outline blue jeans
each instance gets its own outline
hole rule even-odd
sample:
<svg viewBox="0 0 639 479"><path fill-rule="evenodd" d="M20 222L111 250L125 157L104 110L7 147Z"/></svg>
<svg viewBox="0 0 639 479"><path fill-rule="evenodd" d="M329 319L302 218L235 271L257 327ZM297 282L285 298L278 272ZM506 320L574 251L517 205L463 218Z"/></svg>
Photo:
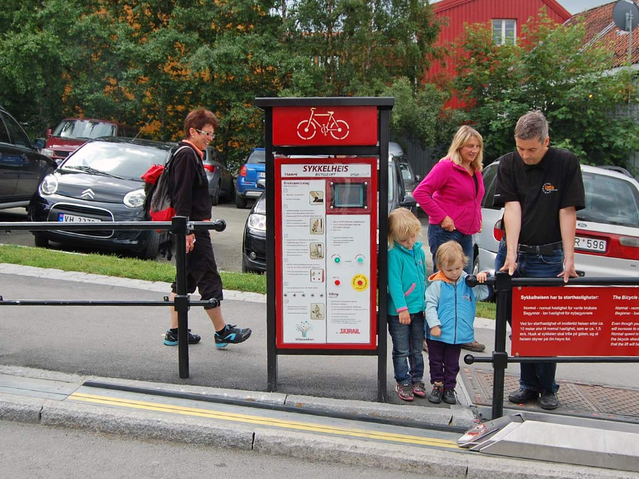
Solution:
<svg viewBox="0 0 639 479"><path fill-rule="evenodd" d="M433 273L438 271L436 263L436 253L439 246L444 243L451 240L457 241L461 245L465 255L468 259L468 263L464 269L468 274L472 274L473 256L473 242L472 235L467 235L455 230L451 232L444 229L439 225L429 224L428 231L428 240L433 262Z"/></svg>
<svg viewBox="0 0 639 479"><path fill-rule="evenodd" d="M518 265L513 277L555 277L563 271L564 254L562 249L556 249L552 254L518 253L517 260ZM538 392L543 391L557 392L559 388L555 381L557 363L520 363L520 387L526 389ZM507 248L504 240L502 239L495 262L495 271L498 272L505 262Z"/></svg>
<svg viewBox="0 0 639 479"><path fill-rule="evenodd" d="M424 312L411 314L411 323L406 325L399 323L399 316L388 315L388 326L393 345L392 354L394 369L394 376L397 383L404 384L409 384L422 381L424 372L424 360L422 351L424 335Z"/></svg>

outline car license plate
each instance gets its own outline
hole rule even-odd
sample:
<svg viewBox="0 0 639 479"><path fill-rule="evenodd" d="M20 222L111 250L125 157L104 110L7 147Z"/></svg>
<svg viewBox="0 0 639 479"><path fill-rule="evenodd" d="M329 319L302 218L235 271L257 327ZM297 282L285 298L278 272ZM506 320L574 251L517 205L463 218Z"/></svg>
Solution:
<svg viewBox="0 0 639 479"><path fill-rule="evenodd" d="M265 178L266 174L265 176L265 172L259 172L258 174L258 178L263 179L261 178Z"/></svg>
<svg viewBox="0 0 639 479"><path fill-rule="evenodd" d="M575 239L575 249L577 250L598 252L601 253L605 253L607 248L607 241L602 239L598 239L582 237L577 236Z"/></svg>
<svg viewBox="0 0 639 479"><path fill-rule="evenodd" d="M98 219L67 214L61 213L59 215L59 222L85 223L90 222L99 222L102 220Z"/></svg>

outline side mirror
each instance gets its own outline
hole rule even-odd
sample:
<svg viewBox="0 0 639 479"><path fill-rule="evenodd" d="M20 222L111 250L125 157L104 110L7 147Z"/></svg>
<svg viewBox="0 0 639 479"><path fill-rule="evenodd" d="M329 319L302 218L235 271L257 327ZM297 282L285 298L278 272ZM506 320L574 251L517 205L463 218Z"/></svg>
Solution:
<svg viewBox="0 0 639 479"><path fill-rule="evenodd" d="M400 204L401 207L410 208L408 209L412 208L417 207L417 203L415 199L411 196L410 195L406 195L403 200Z"/></svg>

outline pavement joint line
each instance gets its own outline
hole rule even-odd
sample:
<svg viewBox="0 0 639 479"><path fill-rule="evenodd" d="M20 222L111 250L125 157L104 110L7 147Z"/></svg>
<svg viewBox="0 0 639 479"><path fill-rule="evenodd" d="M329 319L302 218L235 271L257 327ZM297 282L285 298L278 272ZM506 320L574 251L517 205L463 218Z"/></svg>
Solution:
<svg viewBox="0 0 639 479"><path fill-rule="evenodd" d="M358 429L319 425L306 422L293 421L236 413L216 411L215 410L181 406L152 402L117 398L75 392L68 399L75 401L104 405L171 413L190 416L244 423L310 432L388 441L415 445L430 446L458 449L456 442L448 440L429 438L404 434L387 433Z"/></svg>

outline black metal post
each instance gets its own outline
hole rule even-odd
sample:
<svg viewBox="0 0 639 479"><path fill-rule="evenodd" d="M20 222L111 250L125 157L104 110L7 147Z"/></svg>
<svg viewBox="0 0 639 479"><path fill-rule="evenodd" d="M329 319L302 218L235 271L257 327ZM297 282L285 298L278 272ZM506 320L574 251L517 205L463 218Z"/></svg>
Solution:
<svg viewBox="0 0 639 479"><path fill-rule="evenodd" d="M277 317L276 304L277 290L275 270L275 260L276 256L275 247L276 240L275 235L275 172L273 152L273 107L265 107L265 146L266 176L268 180L266 186L266 223L267 239L266 259L267 265L266 275L267 281L267 391L274 392L278 390L278 360L276 339L277 335Z"/></svg>
<svg viewBox="0 0 639 479"><path fill-rule="evenodd" d="M181 379L189 378L188 330L188 320L189 298L187 291L187 274L186 251L187 217L177 216L172 219L172 224L171 233L174 235L176 244L176 295L174 303L174 307L178 314L178 337L179 375Z"/></svg>
<svg viewBox="0 0 639 479"><path fill-rule="evenodd" d="M506 351L506 335L507 331L506 326L512 314L511 306L512 298L512 291L511 276L506 273L497 273L496 280L495 289L497 293L496 312L495 343L495 349L493 352L493 366L494 370L492 412L492 420L503 416L503 400L505 384L505 373L508 363L508 354Z"/></svg>
<svg viewBox="0 0 639 479"><path fill-rule="evenodd" d="M379 182L378 189L380 198L378 212L379 216L378 221L378 262L377 266L378 272L378 329L377 333L378 349L378 402L386 402L387 398L387 340L388 336L387 327L387 295L388 273L387 261L388 253L386 243L388 227L388 201L382 201L388 197L388 171L389 129L390 109L380 108L379 113L378 132L380 140L379 165Z"/></svg>

